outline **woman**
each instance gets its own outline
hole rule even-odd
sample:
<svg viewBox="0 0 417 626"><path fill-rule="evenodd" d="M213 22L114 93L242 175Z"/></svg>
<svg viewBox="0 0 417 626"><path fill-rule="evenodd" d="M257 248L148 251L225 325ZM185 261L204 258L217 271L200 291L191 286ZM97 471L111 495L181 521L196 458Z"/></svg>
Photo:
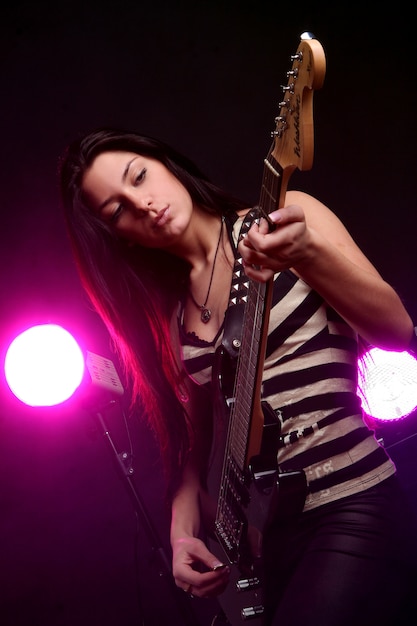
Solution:
<svg viewBox="0 0 417 626"><path fill-rule="evenodd" d="M173 575L178 586L197 597L219 596L229 584L230 568L211 552L203 538L201 502L204 493L212 433L212 367L215 350L221 345L235 259L241 256L247 277L261 283L275 278L262 388L263 397L281 418L281 432L278 459L281 469L303 470L308 486L303 512L289 524L273 521L265 538L266 596L265 624L295 625L400 624L399 604L403 599L397 570L410 577L400 544L406 537L397 520L404 522L394 464L365 425L356 393L358 341L391 350L408 350L414 326L398 295L381 277L334 214L319 201L300 191L287 191L286 206L269 214L272 229L264 218L254 220L248 232L239 238L243 218L248 212L247 204L231 197L209 182L192 163L161 142L137 134L105 129L93 132L70 145L61 163L61 187L68 229L82 282L96 310L107 325L131 388L132 407L140 405L158 437L170 482L172 506L171 542L173 554Z"/></svg>

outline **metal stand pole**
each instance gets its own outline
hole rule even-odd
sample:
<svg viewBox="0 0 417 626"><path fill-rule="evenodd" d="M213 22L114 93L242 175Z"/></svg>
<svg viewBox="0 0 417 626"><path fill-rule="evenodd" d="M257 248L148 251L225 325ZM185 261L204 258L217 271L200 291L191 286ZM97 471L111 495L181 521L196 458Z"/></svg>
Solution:
<svg viewBox="0 0 417 626"><path fill-rule="evenodd" d="M126 453L119 453L112 439L109 429L106 424L102 411L95 413L107 442L114 456L124 478L128 489L133 499L136 511L141 521L151 546L153 553L157 556L159 564L159 572L160 576L167 580L171 588L183 621L181 622L185 626L198 626L198 622L191 609L187 596L181 594L181 590L176 586L171 570L170 562L168 558L165 550L151 522L143 502L132 479L133 468L127 462L130 456Z"/></svg>

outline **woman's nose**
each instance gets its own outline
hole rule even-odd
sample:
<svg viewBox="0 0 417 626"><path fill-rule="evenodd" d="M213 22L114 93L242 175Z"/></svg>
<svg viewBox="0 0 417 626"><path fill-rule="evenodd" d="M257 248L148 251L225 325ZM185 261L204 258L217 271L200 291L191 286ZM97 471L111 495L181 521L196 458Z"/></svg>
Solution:
<svg viewBox="0 0 417 626"><path fill-rule="evenodd" d="M136 196L132 198L132 204L135 210L140 212L145 213L149 212L152 208L153 205L152 198L148 196L137 196L136 194Z"/></svg>

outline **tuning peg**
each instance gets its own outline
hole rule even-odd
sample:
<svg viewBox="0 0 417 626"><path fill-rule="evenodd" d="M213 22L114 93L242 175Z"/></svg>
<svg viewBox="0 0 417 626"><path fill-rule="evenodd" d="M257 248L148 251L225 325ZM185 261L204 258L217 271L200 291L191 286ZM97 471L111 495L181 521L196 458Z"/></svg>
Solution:
<svg viewBox="0 0 417 626"><path fill-rule="evenodd" d="M275 120L277 127L274 131L271 132L271 137L273 138L277 137L279 138L281 137L288 126L288 124L285 116L278 116Z"/></svg>

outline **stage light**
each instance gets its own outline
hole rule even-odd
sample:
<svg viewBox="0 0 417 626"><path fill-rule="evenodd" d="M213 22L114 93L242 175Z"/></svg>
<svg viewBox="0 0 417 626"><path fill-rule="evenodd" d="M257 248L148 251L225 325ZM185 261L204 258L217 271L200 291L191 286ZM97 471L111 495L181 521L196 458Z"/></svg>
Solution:
<svg viewBox="0 0 417 626"><path fill-rule="evenodd" d="M363 408L367 415L377 420L394 421L408 416L417 406L417 359L408 352L398 352L386 351L376 348L372 348L358 361L359 375L359 394L361 398Z"/></svg>
<svg viewBox="0 0 417 626"><path fill-rule="evenodd" d="M85 358L76 341L68 331L55 324L44 324L29 328L14 339L7 350L4 367L7 384L14 395L24 403L30 406L52 406L66 402L87 378L89 387L87 396L95 399L109 393L111 397L123 395L124 391L112 362L88 351ZM359 385L358 390L365 413L375 420L394 421L407 416L417 408L417 359L409 352L393 352L372 348L367 351L358 362Z"/></svg>
<svg viewBox="0 0 417 626"><path fill-rule="evenodd" d="M69 332L57 324L44 324L31 327L23 332L14 339L7 350L5 361L5 374L7 383L14 395L25 404L33 407L38 406L52 406L61 403L70 398L82 381L84 373L84 357L80 348L75 340Z"/></svg>

